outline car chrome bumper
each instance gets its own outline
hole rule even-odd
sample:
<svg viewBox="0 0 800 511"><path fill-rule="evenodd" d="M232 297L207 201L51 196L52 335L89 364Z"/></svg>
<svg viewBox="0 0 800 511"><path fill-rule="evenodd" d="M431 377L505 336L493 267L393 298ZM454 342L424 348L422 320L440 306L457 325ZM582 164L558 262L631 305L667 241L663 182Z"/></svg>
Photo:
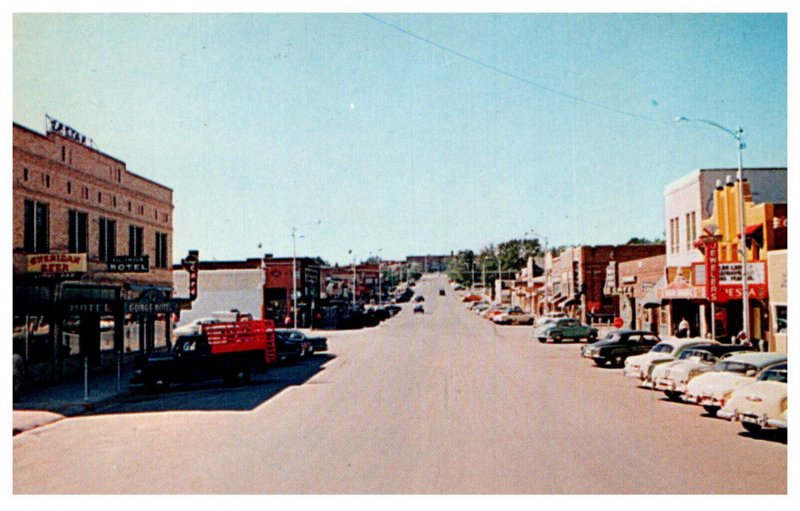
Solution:
<svg viewBox="0 0 800 511"><path fill-rule="evenodd" d="M720 418L726 419L732 421L738 420L738 414L735 410L731 411L722 409L718 411L717 412L716 416Z"/></svg>
<svg viewBox="0 0 800 511"><path fill-rule="evenodd" d="M675 391L675 382L671 380L665 379L659 379L654 381L653 387L655 390L670 391Z"/></svg>
<svg viewBox="0 0 800 511"><path fill-rule="evenodd" d="M623 376L629 377L633 377L641 379L642 377L642 373L640 368L635 366L631 367L627 366L623 368Z"/></svg>
<svg viewBox="0 0 800 511"><path fill-rule="evenodd" d="M783 429L788 429L788 424L786 420L774 419L767 419L765 423L768 427L778 428Z"/></svg>

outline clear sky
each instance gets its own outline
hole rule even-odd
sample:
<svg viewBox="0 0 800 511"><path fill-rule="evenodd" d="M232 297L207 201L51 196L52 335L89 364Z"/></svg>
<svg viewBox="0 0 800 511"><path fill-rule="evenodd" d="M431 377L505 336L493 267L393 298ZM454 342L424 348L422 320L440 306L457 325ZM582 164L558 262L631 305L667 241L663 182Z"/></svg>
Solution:
<svg viewBox="0 0 800 511"><path fill-rule="evenodd" d="M13 121L43 133L45 112L94 139L98 149L126 162L128 169L174 189L174 258L178 260L190 249L200 249L201 259L240 259L262 255L291 256L293 225L298 229L297 253L343 263L377 254L386 259L473 249L536 231L552 245L625 243L630 237L664 237L663 192L665 184L701 167L736 167L735 140L721 131L673 123L675 116L709 119L746 133L745 166L787 166L787 17L783 14L380 14L84 14L17 14L13 16Z"/></svg>

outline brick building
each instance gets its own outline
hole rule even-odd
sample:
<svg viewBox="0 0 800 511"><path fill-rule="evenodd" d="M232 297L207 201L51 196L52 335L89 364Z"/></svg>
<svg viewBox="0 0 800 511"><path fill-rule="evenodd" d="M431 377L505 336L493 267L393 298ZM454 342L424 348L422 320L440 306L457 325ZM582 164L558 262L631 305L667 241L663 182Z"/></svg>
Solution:
<svg viewBox="0 0 800 511"><path fill-rule="evenodd" d="M666 254L618 263L609 263L604 293L618 295L619 305L618 314L628 328L658 332L659 304L652 301L648 303L647 299L654 294L655 287L663 277L666 260ZM609 276L613 281L609 282Z"/></svg>
<svg viewBox="0 0 800 511"><path fill-rule="evenodd" d="M571 247L564 250L556 257L546 258L545 279L547 301L543 304L544 310L539 312L558 310L566 312L570 316L581 318L582 321L595 321L610 320L619 312L619 296L604 291L609 263L613 261L617 263L665 254L665 245L608 245Z"/></svg>
<svg viewBox="0 0 800 511"><path fill-rule="evenodd" d="M124 161L98 151L89 139L48 116L48 129L45 135L13 123L13 173L12 177L13 227L14 352L23 358L32 377L43 372L54 379L72 370L76 358L87 358L93 367L114 359L113 353L151 350L168 342L170 313L178 307L172 299L172 275L173 193L171 189L129 171Z"/></svg>

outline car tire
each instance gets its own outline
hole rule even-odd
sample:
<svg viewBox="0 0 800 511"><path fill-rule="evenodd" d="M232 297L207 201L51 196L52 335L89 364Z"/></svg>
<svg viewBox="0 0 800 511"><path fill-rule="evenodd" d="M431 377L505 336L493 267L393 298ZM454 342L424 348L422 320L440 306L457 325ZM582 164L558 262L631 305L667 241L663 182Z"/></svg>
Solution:
<svg viewBox="0 0 800 511"><path fill-rule="evenodd" d="M594 358L594 363L599 367L603 367L606 365L607 361L606 359L602 358Z"/></svg>
<svg viewBox="0 0 800 511"><path fill-rule="evenodd" d="M675 402L681 401L680 397L680 393L675 391L664 391L665 394L667 398L671 401L677 401Z"/></svg>
<svg viewBox="0 0 800 511"><path fill-rule="evenodd" d="M711 405L703 405L704 410L710 415L714 417L716 417L717 412L720 408L719 406Z"/></svg>
<svg viewBox="0 0 800 511"><path fill-rule="evenodd" d="M562 342L562 338L563 339L561 335L557 334L558 335L553 336L553 341L554 343L558 343Z"/></svg>
<svg viewBox="0 0 800 511"><path fill-rule="evenodd" d="M762 428L760 425L748 422L742 422L742 425L744 429L750 433L756 433L760 432Z"/></svg>
<svg viewBox="0 0 800 511"><path fill-rule="evenodd" d="M587 342L592 343L596 341L597 339L597 334L595 333L591 333L587 338Z"/></svg>
<svg viewBox="0 0 800 511"><path fill-rule="evenodd" d="M540 343L546 343L547 338L539 337L537 338Z"/></svg>
<svg viewBox="0 0 800 511"><path fill-rule="evenodd" d="M625 360L625 358L619 355L616 355L613 359L613 366L619 368L619 367L623 367Z"/></svg>

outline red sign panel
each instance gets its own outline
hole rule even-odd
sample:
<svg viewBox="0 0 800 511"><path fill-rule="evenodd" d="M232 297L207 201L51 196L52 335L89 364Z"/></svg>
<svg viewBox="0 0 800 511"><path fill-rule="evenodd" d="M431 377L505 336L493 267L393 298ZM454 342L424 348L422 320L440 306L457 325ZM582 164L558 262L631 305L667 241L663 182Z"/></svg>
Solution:
<svg viewBox="0 0 800 511"><path fill-rule="evenodd" d="M709 301L713 302L717 302L720 283L719 280L719 268L718 243L714 240L705 243L706 286L706 295Z"/></svg>

